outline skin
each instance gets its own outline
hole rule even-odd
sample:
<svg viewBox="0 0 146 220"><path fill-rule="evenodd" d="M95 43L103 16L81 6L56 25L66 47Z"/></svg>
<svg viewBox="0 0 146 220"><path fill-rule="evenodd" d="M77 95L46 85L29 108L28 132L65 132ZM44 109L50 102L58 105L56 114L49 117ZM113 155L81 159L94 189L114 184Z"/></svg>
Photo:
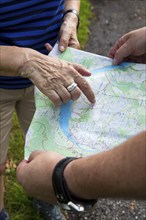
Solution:
<svg viewBox="0 0 146 220"><path fill-rule="evenodd" d="M90 86L87 82L82 76L90 76L90 73L80 66L78 65L60 61L60 60L43 55L34 50L28 48L24 48L4 46L0 46L0 76L17 76L27 77L46 95L47 95L54 105L57 106L67 102L71 99L75 100L78 99L82 92L85 94L91 103L95 103L95 97L92 90ZM77 31L76 29L78 22L77 16L72 13L68 13L65 17L60 28L59 37L59 50L64 51L68 46L73 47L79 49L80 47L77 37ZM65 0L65 10L74 9L79 12L80 8L80 0L69 0L71 1ZM2 175L5 169L5 163L0 165L0 185L3 189L3 177ZM75 81L78 85L75 90L69 93L66 88ZM0 211L3 207L3 192L0 196ZM46 43L46 47L49 52L52 48L51 44Z"/></svg>
<svg viewBox="0 0 146 220"><path fill-rule="evenodd" d="M95 97L91 88L87 81L81 76L90 76L91 74L80 65L74 64L50 57L49 57L29 48L24 48L4 46L0 46L0 75L3 76L9 75L10 76L14 76L18 75L20 76L29 78L44 94L48 96L55 106L61 105L63 103L67 103L71 99L75 100L79 98L82 91L90 102L94 104L95 102ZM59 35L59 49L62 53L68 46L79 49L80 47L77 37L77 29L78 19L75 14L70 12L65 15L63 22L60 28ZM80 0L69 0L71 1L65 0L65 6L64 11L74 9L79 12L80 8ZM68 92L67 87L74 82L78 85L73 92ZM50 51L53 47L48 43L46 43L46 48ZM7 62L9 59L9 63Z"/></svg>
<svg viewBox="0 0 146 220"><path fill-rule="evenodd" d="M77 36L77 31L78 19L76 15L74 13L70 12L65 15L60 29L59 36L59 48L58 48L62 53L68 47L72 47L78 49L80 49L80 45ZM68 1L69 0L66 0L65 3L64 11L69 11L67 10L73 9L77 11L79 15L80 7L80 0L75 0L77 1L72 0ZM48 43L46 43L46 47L48 50L48 51L52 50L52 46Z"/></svg>
<svg viewBox="0 0 146 220"><path fill-rule="evenodd" d="M68 164L65 169L64 174L67 184L71 193L77 197L86 199L107 198L126 198L146 199L146 131L144 131L111 150L98 154L84 158L77 159ZM34 151L30 156L29 161L22 161L17 168L17 176L18 180L25 190L26 192L35 197L49 202L56 203L56 197L55 197L52 185L52 174L55 166L63 157L63 156L54 152L50 152ZM140 57L145 55L145 48L146 42L145 33L146 29L143 28L124 35L112 48L109 53L110 57L114 59L114 64L118 64L125 59L129 59L131 56L137 59Z"/></svg>
<svg viewBox="0 0 146 220"><path fill-rule="evenodd" d="M113 58L113 64L116 65L120 64L123 61L131 61L141 63L146 63L146 27L144 27L130 32L124 35L119 39L117 41L113 46L109 52L109 57Z"/></svg>
<svg viewBox="0 0 146 220"><path fill-rule="evenodd" d="M4 46L0 46L1 54L1 58L0 75L18 76L27 77L53 102L55 106L60 105L67 102L71 99L75 100L78 99L82 91L91 103L95 103L95 97L93 92L90 86L83 76L90 76L91 74L80 65L74 64L51 57L42 54L34 50L27 48L12 47ZM78 85L75 90L71 92L68 92L67 87L68 86L74 82ZM9 59L9 63L7 62Z"/></svg>
<svg viewBox="0 0 146 220"><path fill-rule="evenodd" d="M125 198L146 199L146 132L141 132L141 133L132 138L111 150L102 153L87 157L78 159L73 161L67 165L64 172L64 176L71 193L75 196L79 198L89 199L106 198ZM23 187L26 192L34 197L38 198L47 202L56 203L56 197L55 197L52 185L52 175L55 165L64 157L58 153L46 151L45 152L39 151L34 151L30 156L29 161L22 161L19 165L17 169L17 178L19 182Z"/></svg>
<svg viewBox="0 0 146 220"><path fill-rule="evenodd" d="M63 20L62 27L61 25L59 36L60 36L59 45L59 49L62 53L66 48L67 46L72 47L78 49L80 48L80 46L79 42L77 38L77 29L78 19L76 15L72 13L67 13L64 18ZM65 3L65 9L64 11L70 10L71 9L75 9L79 14L80 6L80 0L73 1L75 0L70 1L66 0Z"/></svg>
<svg viewBox="0 0 146 220"><path fill-rule="evenodd" d="M90 76L91 74L81 66L76 64L72 64L67 62L44 55L34 50L28 48L24 48L4 46L0 46L0 76L20 76L29 78L33 82L52 102L56 106L60 105L67 102L71 99L75 100L78 99L82 91L91 103L95 103L95 97L93 92L90 86L87 82L83 76ZM72 92L68 92L67 86L74 82L76 82L78 86ZM0 175L2 175L5 169L5 163L0 165ZM0 203L0 211L2 208L4 203ZM0 177L0 185L2 181L2 177Z"/></svg>

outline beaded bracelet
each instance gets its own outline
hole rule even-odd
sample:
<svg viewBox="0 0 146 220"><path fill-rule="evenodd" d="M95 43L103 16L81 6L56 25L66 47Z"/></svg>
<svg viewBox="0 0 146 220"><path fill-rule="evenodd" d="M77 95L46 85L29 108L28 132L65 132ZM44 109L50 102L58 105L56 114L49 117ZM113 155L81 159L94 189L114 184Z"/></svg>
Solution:
<svg viewBox="0 0 146 220"><path fill-rule="evenodd" d="M70 10L66 10L63 14L62 21L64 19L65 15L69 13L73 13L77 16L78 20L77 29L78 29L80 23L80 19L78 11L74 9L68 9Z"/></svg>

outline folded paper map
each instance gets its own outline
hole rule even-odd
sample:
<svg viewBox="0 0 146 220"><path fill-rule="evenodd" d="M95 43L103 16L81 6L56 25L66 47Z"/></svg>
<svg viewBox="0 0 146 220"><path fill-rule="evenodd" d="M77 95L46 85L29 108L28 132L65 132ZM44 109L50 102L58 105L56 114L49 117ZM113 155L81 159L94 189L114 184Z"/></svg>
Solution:
<svg viewBox="0 0 146 220"><path fill-rule="evenodd" d="M82 64L92 75L86 78L90 84L96 96L96 105L91 105L83 93L77 101L71 101L59 107L54 107L47 97L36 88L35 93L36 111L26 136L25 147L25 158L28 158L31 152L35 150L46 150L55 151L66 156L86 156L110 149L116 146L130 137L138 133L146 128L146 64L126 63L125 62L118 66L113 66L110 58L105 57L93 54L83 51L69 48L63 53L58 52L58 46L56 45L51 53L51 56L56 56L61 59L76 63Z"/></svg>

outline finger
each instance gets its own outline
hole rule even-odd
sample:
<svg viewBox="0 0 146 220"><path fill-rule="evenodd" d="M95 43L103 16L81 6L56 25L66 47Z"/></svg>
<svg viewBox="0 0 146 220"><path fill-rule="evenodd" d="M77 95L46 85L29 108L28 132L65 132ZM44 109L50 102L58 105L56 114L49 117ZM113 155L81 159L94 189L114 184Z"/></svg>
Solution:
<svg viewBox="0 0 146 220"><path fill-rule="evenodd" d="M66 87L67 92L70 94L70 98L73 100L76 100L80 97L81 93L80 89L78 88L76 83L72 80L70 80L70 83L66 84L65 89Z"/></svg>
<svg viewBox="0 0 146 220"><path fill-rule="evenodd" d="M45 46L49 53L53 48L49 43L46 43Z"/></svg>
<svg viewBox="0 0 146 220"><path fill-rule="evenodd" d="M73 48L80 49L80 45L78 40L75 38L71 38L69 41L69 42L68 46Z"/></svg>
<svg viewBox="0 0 146 220"><path fill-rule="evenodd" d="M74 81L75 79L75 81L78 85L78 86L80 89L85 95L89 101L93 104L96 102L95 96L93 91L91 87L87 81L80 75L79 74L75 77Z"/></svg>
<svg viewBox="0 0 146 220"><path fill-rule="evenodd" d="M70 37L70 31L67 30L67 28L65 28L66 22L64 22L63 26L64 24L64 30L63 30L59 40L59 49L62 53L68 46Z"/></svg>
<svg viewBox="0 0 146 220"><path fill-rule="evenodd" d="M29 157L28 162L32 161L34 159L40 154L43 152L39 150L36 150L32 152Z"/></svg>
<svg viewBox="0 0 146 220"><path fill-rule="evenodd" d="M113 62L114 65L118 65L119 64L127 57L132 53L131 48L129 45L128 41L124 43L115 53L114 59Z"/></svg>
<svg viewBox="0 0 146 220"><path fill-rule="evenodd" d="M82 65L78 64L73 64L73 67L83 76L91 76L91 73L85 69Z"/></svg>
<svg viewBox="0 0 146 220"><path fill-rule="evenodd" d="M60 96L55 92L57 91L51 90L46 90L40 89L42 92L43 93L48 97L55 106L60 106L62 103L62 99L61 101Z"/></svg>
<svg viewBox="0 0 146 220"><path fill-rule="evenodd" d="M116 42L112 48L110 50L108 54L108 55L110 58L114 58L115 54L115 52L119 49L120 45L119 47L119 42L120 41Z"/></svg>
<svg viewBox="0 0 146 220"><path fill-rule="evenodd" d="M23 160L18 164L17 169L18 171L21 167L22 168L28 164L28 161L27 160Z"/></svg>
<svg viewBox="0 0 146 220"><path fill-rule="evenodd" d="M113 65L117 65L123 61L125 57L129 55L126 55L126 51L127 51L129 50L127 47L127 50L126 49L127 45L129 48L129 41L128 43L129 37L130 35L128 34L126 34L120 38L114 45L109 52L109 57L113 58L114 59L113 61Z"/></svg>
<svg viewBox="0 0 146 220"><path fill-rule="evenodd" d="M127 59L124 59L127 61L139 63L146 63L146 54L144 54L140 56L134 56L130 55Z"/></svg>
<svg viewBox="0 0 146 220"><path fill-rule="evenodd" d="M125 35L120 38L118 40L113 46L110 50L109 53L109 57L114 58L116 51L128 40L128 36L126 35Z"/></svg>
<svg viewBox="0 0 146 220"><path fill-rule="evenodd" d="M60 86L57 90L56 92L62 101L63 103L67 103L71 98L71 95L64 86Z"/></svg>
<svg viewBox="0 0 146 220"><path fill-rule="evenodd" d="M81 90L77 87L72 91L70 92L72 100L76 100L80 97L81 93Z"/></svg>
<svg viewBox="0 0 146 220"><path fill-rule="evenodd" d="M24 176L26 172L25 171L26 166L27 168L28 162L29 161L23 160L22 160L17 167L16 172L17 179L19 183L22 183L23 177Z"/></svg>

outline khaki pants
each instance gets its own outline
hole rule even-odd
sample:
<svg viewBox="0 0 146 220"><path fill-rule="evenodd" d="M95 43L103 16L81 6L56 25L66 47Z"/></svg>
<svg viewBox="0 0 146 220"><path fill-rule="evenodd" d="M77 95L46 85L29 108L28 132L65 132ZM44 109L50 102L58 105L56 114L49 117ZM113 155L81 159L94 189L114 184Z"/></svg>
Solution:
<svg viewBox="0 0 146 220"><path fill-rule="evenodd" d="M32 119L35 110L34 97L34 91L33 86L32 86L25 89L12 90L0 89L0 164L4 163L6 160L8 147L10 132L12 128L13 124L13 113L15 109L20 123L20 124L23 134L25 135Z"/></svg>
<svg viewBox="0 0 146 220"><path fill-rule="evenodd" d="M12 128L13 124L13 112L16 111L20 124L23 133L25 137L25 135L32 119L33 115L35 111L34 94L34 87L32 86L25 89L11 90L4 89L0 89L0 165L4 164L6 162L9 140L10 132ZM3 199L3 189L2 176L0 176L0 210L2 209Z"/></svg>

